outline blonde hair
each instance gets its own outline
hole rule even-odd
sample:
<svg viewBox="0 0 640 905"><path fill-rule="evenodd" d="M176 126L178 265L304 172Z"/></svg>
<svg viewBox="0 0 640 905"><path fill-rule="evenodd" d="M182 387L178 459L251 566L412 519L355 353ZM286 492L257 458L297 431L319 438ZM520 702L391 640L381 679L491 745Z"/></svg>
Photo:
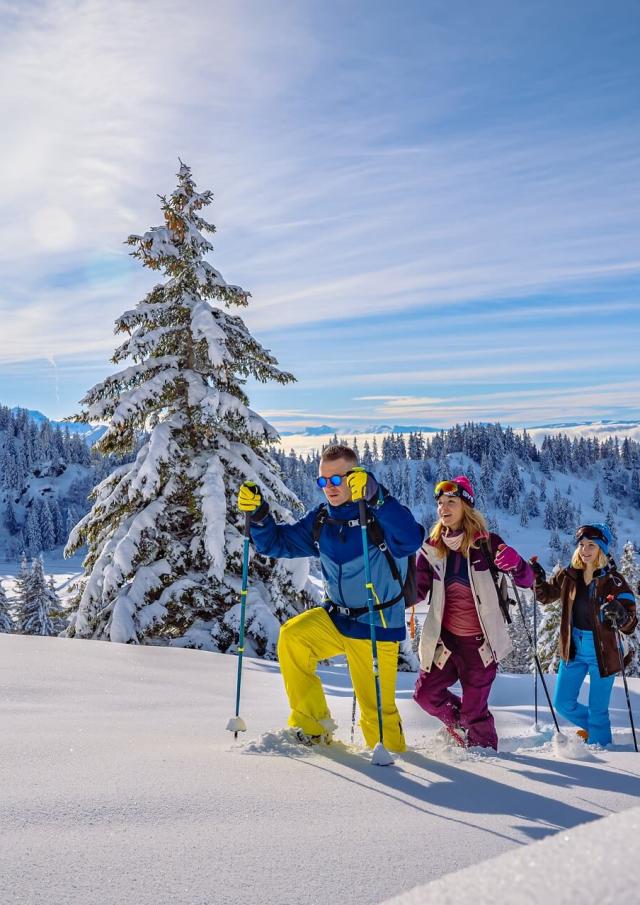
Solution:
<svg viewBox="0 0 640 905"><path fill-rule="evenodd" d="M477 547L477 541L483 536L488 536L489 530L484 516L477 510L461 500L463 507L463 514L461 527L463 532L463 539L459 550L466 558L471 548ZM449 550L442 538L444 526L439 518L430 531L430 538L440 558L445 558Z"/></svg>
<svg viewBox="0 0 640 905"><path fill-rule="evenodd" d="M571 561L571 566L578 570L583 570L586 568L586 564L580 554L580 549L579 545L575 549ZM598 550L598 555L593 565L594 570L604 568L607 563L607 558L600 547Z"/></svg>

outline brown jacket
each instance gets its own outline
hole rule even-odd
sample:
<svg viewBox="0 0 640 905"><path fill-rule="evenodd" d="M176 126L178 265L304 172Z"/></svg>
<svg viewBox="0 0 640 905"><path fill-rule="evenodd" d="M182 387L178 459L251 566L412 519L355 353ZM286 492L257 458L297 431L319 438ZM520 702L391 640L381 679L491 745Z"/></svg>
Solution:
<svg viewBox="0 0 640 905"><path fill-rule="evenodd" d="M601 622L599 616L600 608L610 594L619 600L627 610L629 618L619 629L625 634L632 634L637 624L635 599L624 577L614 568L605 567L595 573L590 589L590 602L592 609L595 648L601 677L609 676L620 672L620 659L615 633L608 622ZM559 654L566 663L576 655L572 639L572 616L573 604L576 594L576 582L581 572L571 567L561 570L548 581L536 582L535 591L537 600L544 605L560 599L562 604L559 644Z"/></svg>

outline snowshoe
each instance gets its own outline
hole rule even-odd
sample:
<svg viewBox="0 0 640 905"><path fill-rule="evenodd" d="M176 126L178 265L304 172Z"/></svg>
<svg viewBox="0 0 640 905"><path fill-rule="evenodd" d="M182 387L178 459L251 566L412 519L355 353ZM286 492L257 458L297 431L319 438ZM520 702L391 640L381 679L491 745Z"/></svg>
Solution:
<svg viewBox="0 0 640 905"><path fill-rule="evenodd" d="M330 744L332 739L330 734L326 732L318 735L312 735L307 733L302 729L298 727L292 727L291 732L295 740L306 747L310 748L322 744Z"/></svg>
<svg viewBox="0 0 640 905"><path fill-rule="evenodd" d="M463 748L468 746L466 734L466 730L459 725L451 726L445 724L440 728L436 734L436 738L442 743L449 745L454 745Z"/></svg>

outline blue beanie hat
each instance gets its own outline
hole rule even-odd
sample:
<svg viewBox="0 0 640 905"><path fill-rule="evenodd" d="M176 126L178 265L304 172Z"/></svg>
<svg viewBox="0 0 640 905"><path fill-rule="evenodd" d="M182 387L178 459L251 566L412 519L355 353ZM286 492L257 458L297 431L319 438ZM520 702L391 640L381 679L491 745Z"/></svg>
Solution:
<svg viewBox="0 0 640 905"><path fill-rule="evenodd" d="M602 551L606 556L609 552L609 549L613 539L612 532L606 523L592 523L579 527L576 533L577 540L586 538L599 546Z"/></svg>

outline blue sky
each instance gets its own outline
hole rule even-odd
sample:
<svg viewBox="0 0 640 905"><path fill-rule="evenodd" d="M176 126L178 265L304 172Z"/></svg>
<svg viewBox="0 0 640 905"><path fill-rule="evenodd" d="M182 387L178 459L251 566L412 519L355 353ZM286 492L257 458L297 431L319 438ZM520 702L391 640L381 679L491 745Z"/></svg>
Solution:
<svg viewBox="0 0 640 905"><path fill-rule="evenodd" d="M87 389L112 371L113 319L136 303L157 279L128 257L124 238L160 222L157 194L172 191L179 156L192 167L198 186L216 193L210 216L218 228L212 261L228 280L250 290L254 299L245 319L253 332L299 380L293 387L251 386L252 405L283 431L320 423L349 427L378 423L444 425L463 420L498 420L516 425L599 418L640 419L640 180L640 8L633 2L360 2L275 2L268 0L136 4L122 0L45 0L29 3L0 0L0 111L6 130L0 150L3 178L0 190L0 403L40 409L53 418L71 414Z"/></svg>

